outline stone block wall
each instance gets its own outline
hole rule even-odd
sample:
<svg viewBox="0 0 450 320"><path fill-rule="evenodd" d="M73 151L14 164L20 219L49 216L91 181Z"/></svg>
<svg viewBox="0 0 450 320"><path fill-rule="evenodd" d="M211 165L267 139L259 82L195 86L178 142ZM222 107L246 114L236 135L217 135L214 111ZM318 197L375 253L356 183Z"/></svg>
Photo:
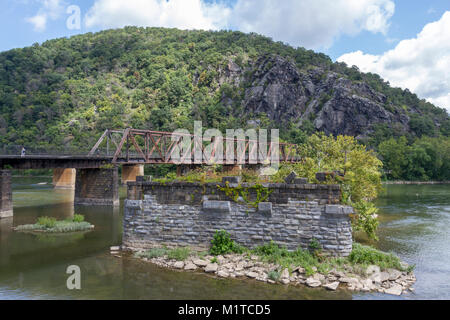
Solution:
<svg viewBox="0 0 450 320"><path fill-rule="evenodd" d="M111 169L76 169L75 195L75 199L74 201L75 205L94 205L117 206L119 205L119 177L117 168Z"/></svg>
<svg viewBox="0 0 450 320"><path fill-rule="evenodd" d="M239 244L252 248L272 241L291 250L301 247L306 249L314 238L319 242L326 253L337 256L347 256L352 250L352 232L350 218L353 208L340 205L341 191L338 185L320 185L270 184L265 186L272 192L267 200L258 204L258 208L254 208L245 203L237 203L232 200L214 184L167 183L163 184L148 182L128 183L128 198L125 203L123 244L127 247L146 249L163 245L174 246L190 246L207 249L216 230L226 230ZM256 199L256 191L249 188L249 196L251 200ZM242 187L252 187L243 183Z"/></svg>
<svg viewBox="0 0 450 320"><path fill-rule="evenodd" d="M12 189L11 188L11 172L8 170L0 170L0 219L3 218L12 217L13 215Z"/></svg>

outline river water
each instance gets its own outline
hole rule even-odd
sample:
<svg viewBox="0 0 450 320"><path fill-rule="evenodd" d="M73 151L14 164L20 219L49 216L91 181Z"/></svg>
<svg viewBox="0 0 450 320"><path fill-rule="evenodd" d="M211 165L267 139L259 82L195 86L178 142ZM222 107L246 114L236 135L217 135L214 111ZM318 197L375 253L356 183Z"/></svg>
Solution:
<svg viewBox="0 0 450 320"><path fill-rule="evenodd" d="M13 178L14 218L0 220L0 299L206 299L363 299L450 299L450 185L418 186L387 186L387 191L377 203L381 209L380 240L376 245L381 250L394 252L407 262L416 265L415 273L418 280L415 286L416 291L400 297L396 297L380 294L356 294L343 290L330 292L320 289L265 284L249 280L223 280L200 274L170 271L153 266L128 256L119 258L109 255L110 246L121 244L122 208L72 207L73 191L52 189L50 178ZM94 232L60 235L36 235L13 232L11 228L20 224L32 223L40 216L50 216L60 218L71 217L75 213L85 215L86 220L96 225ZM66 270L69 265L78 265L81 269L81 290L69 291L66 286L67 277ZM121 189L121 200L125 195L125 190Z"/></svg>

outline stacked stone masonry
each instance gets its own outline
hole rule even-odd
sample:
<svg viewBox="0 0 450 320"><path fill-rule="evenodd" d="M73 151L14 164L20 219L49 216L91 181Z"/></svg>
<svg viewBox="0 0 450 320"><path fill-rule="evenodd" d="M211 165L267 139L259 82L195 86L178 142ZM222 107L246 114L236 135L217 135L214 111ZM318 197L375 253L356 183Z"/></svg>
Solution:
<svg viewBox="0 0 450 320"><path fill-rule="evenodd" d="M352 207L340 205L341 193L340 187L336 185L282 184L271 184L265 185L271 192L267 200L258 204L258 208L254 208L245 203L237 203L231 199L214 184L169 183L165 184L149 182L128 183L128 197L125 202L123 246L134 248L147 249L163 245L174 246L189 246L208 249L214 234L218 230L227 230L236 242L250 248L272 241L293 251L299 247L308 248L312 240L316 239L326 253L336 256L347 256L352 250L352 233L350 215L353 211ZM249 189L250 200L256 200L256 191ZM242 184L243 188L251 185ZM238 186L230 184L231 188Z"/></svg>
<svg viewBox="0 0 450 320"><path fill-rule="evenodd" d="M117 167L112 169L80 169L76 170L75 196L74 205L94 205L117 206L119 205L119 192L118 188L119 182Z"/></svg>
<svg viewBox="0 0 450 320"><path fill-rule="evenodd" d="M12 193L11 186L11 172L8 170L0 170L0 219L5 218L12 217L13 215Z"/></svg>

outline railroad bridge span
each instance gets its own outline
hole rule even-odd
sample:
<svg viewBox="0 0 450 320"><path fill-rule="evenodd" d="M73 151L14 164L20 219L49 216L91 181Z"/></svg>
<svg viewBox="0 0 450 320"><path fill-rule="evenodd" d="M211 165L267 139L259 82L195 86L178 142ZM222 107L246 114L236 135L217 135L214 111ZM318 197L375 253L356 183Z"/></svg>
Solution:
<svg viewBox="0 0 450 320"><path fill-rule="evenodd" d="M106 130L90 150L58 150L54 151L33 149L27 146L25 155L21 155L21 148L0 148L0 218L13 217L13 203L11 185L11 170L44 169L53 169L53 185L57 188L75 188L74 205L96 205L119 206L119 185L132 181L136 181L136 177L144 175L144 165L155 165L168 164L177 165L177 172L179 176L195 166L217 164L221 151L232 150L233 157L229 157L223 162L224 168L230 169L241 168L245 166L261 166L275 159L280 162L289 162L294 163L300 161L298 155L298 146L290 144L269 142L262 144L250 139L204 138L191 135L128 128L124 130ZM119 176L119 166L123 175Z"/></svg>

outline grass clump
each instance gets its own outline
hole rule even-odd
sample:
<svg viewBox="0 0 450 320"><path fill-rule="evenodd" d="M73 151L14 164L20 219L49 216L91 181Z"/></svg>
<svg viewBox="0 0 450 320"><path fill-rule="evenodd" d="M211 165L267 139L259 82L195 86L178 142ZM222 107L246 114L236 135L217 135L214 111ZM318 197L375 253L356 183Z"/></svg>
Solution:
<svg viewBox="0 0 450 320"><path fill-rule="evenodd" d="M189 256L190 256L191 252L189 248L175 248L177 249L170 250L168 253L168 258L173 260L182 261L186 260Z"/></svg>
<svg viewBox="0 0 450 320"><path fill-rule="evenodd" d="M57 220L54 218L49 217L45 216L38 218L38 219L36 224L43 227L44 228L52 228L56 226Z"/></svg>
<svg viewBox="0 0 450 320"><path fill-rule="evenodd" d="M390 268L402 271L412 272L415 266L404 267L398 257L391 253L384 253L374 248L355 243L351 254L346 258L341 258L329 257L321 255L321 251L314 240L312 241L309 250L305 250L300 248L294 251L289 251L285 248L282 248L273 242L255 248L252 253L259 256L261 260L279 265L290 270L297 267L301 267L305 269L306 275L310 276L317 272L326 275L333 269L341 270L346 266L350 266L355 270L364 270L370 265L378 265L382 271Z"/></svg>
<svg viewBox="0 0 450 320"><path fill-rule="evenodd" d="M325 274L332 268L327 262L321 261L319 257L308 251L300 248L294 251L289 251L285 248L282 248L273 242L255 248L252 252L260 257L264 261L271 263L277 264L283 267L291 270L296 267L301 267L305 269L307 275L312 275L318 270Z"/></svg>
<svg viewBox="0 0 450 320"><path fill-rule="evenodd" d="M135 255L136 257L141 258L146 258L150 259L162 257L166 256L168 252L168 250L164 248L156 248L143 252L137 252Z"/></svg>
<svg viewBox="0 0 450 320"><path fill-rule="evenodd" d="M231 239L231 237L229 233L223 230L216 231L216 232L211 243L212 245L210 249L210 253L215 256L233 253L241 254L245 252L245 248L241 246Z"/></svg>
<svg viewBox="0 0 450 320"><path fill-rule="evenodd" d="M273 281L277 281L276 282L280 279L281 275L281 273L275 270L268 272L268 278Z"/></svg>
<svg viewBox="0 0 450 320"><path fill-rule="evenodd" d="M364 266L372 265L376 265L380 267L380 269L385 270L391 268L396 269L402 271L406 271L410 272L415 267L410 267L406 268L402 266L400 259L392 253L384 253L375 249L371 247L362 245L358 243L354 243L352 251L348 258L351 263Z"/></svg>
<svg viewBox="0 0 450 320"><path fill-rule="evenodd" d="M50 233L65 233L83 231L90 230L94 227L89 223L84 221L84 216L80 215L75 215L74 218L61 221L56 220L55 218L49 217L44 216L39 218L35 224L22 225L15 228L16 231L41 232Z"/></svg>
<svg viewBox="0 0 450 320"><path fill-rule="evenodd" d="M73 218L72 219L73 222L79 223L84 222L85 218L83 215L75 214Z"/></svg>

